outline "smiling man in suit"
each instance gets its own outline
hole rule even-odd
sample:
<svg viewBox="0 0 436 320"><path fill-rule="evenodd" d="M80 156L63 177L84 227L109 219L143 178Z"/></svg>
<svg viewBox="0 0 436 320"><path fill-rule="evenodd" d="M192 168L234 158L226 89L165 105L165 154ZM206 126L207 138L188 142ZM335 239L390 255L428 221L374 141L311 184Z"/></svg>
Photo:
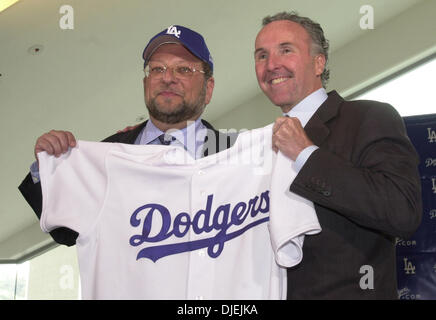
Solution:
<svg viewBox="0 0 436 320"><path fill-rule="evenodd" d="M422 207L417 155L407 136L401 116L390 105L373 101L345 101L336 91L326 92L325 87L329 74L326 67L328 58L328 43L320 25L293 12L285 12L264 18L263 25L255 41L255 69L260 88L273 103L281 108L284 116L274 122L273 147L295 161L298 173L289 190L314 202L322 230L321 234L305 237L303 262L288 271L288 299L397 299L395 237L406 238L414 233L420 223Z"/></svg>

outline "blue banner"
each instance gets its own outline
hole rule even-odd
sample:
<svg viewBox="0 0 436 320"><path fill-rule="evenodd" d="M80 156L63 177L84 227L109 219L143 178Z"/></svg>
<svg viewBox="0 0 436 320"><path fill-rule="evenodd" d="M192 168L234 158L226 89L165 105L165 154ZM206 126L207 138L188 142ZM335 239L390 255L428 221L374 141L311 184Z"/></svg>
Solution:
<svg viewBox="0 0 436 320"><path fill-rule="evenodd" d="M404 119L408 135L418 153L420 158L419 171L421 178L423 209L421 225L412 237L408 239L397 239L396 243L397 253L397 267L398 291L400 299L419 299L423 300L432 299L436 299L436 114L406 117Z"/></svg>

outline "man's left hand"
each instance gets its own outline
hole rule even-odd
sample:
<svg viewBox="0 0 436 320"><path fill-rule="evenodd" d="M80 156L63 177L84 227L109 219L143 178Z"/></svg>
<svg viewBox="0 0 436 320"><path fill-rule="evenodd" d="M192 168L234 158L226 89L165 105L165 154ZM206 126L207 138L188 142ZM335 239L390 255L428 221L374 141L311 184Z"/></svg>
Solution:
<svg viewBox="0 0 436 320"><path fill-rule="evenodd" d="M303 149L314 144L309 138L306 134L298 118L290 117L281 117L277 118L273 127L272 146L274 151L277 152L279 150L285 155L294 161L295 161L298 156Z"/></svg>

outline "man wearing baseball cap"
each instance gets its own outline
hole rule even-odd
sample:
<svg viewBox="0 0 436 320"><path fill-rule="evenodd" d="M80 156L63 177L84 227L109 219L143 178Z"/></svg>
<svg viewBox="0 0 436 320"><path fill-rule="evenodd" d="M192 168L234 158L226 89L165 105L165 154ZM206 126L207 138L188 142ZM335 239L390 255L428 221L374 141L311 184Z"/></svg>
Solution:
<svg viewBox="0 0 436 320"><path fill-rule="evenodd" d="M150 144L179 145L184 147L194 159L228 148L234 140L217 131L207 122L201 119L201 115L211 99L214 86L213 69L213 60L203 37L198 33L185 27L177 25L172 25L156 35L149 41L142 54L145 75L143 79L145 103L148 110L150 119L132 129L117 133L102 141L107 142L115 142L131 144ZM35 154L42 151L58 156L67 152L69 148L76 146L76 139L71 132L53 130L44 134L37 139L34 150ZM34 162L29 173L20 185L19 189L36 214L40 219L42 207L41 185L39 179L38 163ZM65 228L58 228L49 233L57 243L70 246L75 244L78 234L73 230Z"/></svg>

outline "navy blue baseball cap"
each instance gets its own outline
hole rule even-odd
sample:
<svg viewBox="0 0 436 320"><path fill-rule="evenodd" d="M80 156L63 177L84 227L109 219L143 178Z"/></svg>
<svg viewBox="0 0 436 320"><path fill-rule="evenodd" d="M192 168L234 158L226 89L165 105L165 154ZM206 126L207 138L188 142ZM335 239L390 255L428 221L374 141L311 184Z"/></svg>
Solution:
<svg viewBox="0 0 436 320"><path fill-rule="evenodd" d="M149 42L143 51L144 67L145 68L151 56L158 47L164 44L175 43L179 43L186 47L190 52L201 60L207 63L213 72L213 60L203 37L198 33L188 28L177 25L171 25L166 29L154 36Z"/></svg>

